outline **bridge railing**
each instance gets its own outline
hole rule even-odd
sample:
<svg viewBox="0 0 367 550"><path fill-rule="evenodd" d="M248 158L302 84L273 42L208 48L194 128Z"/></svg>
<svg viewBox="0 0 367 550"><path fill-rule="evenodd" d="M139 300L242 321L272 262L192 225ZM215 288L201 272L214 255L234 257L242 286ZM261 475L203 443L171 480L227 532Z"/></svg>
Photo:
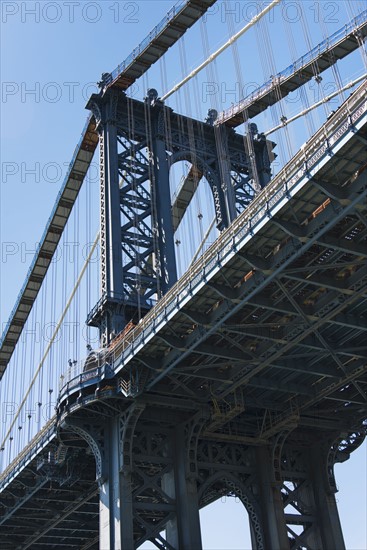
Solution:
<svg viewBox="0 0 367 550"><path fill-rule="evenodd" d="M286 198L301 180L310 173L333 145L342 139L351 126L363 116L367 109L366 98L367 84L363 83L312 138L302 146L300 150L282 170L259 194L250 204L187 271L179 280L126 336L109 357L101 357L101 361L94 373L82 372L82 363L78 364L79 372L75 372L75 376L70 375L64 384L60 397L78 385L90 384L102 376L108 377L110 368L116 369L125 365L139 346L144 345L145 340L160 329L162 320L166 320L173 310L178 310L182 301L193 293L193 289L199 285L204 284L207 273L223 262L239 241L254 234L256 226L271 216L271 209Z"/></svg>
<svg viewBox="0 0 367 550"><path fill-rule="evenodd" d="M113 376L112 366L115 358L114 352L102 355L91 369L85 366L89 358L76 362L72 367L67 370L65 374L60 377L59 388L59 400L64 398L67 395L73 392L76 387L82 387L97 383L102 379L109 378Z"/></svg>
<svg viewBox="0 0 367 550"><path fill-rule="evenodd" d="M159 35L183 8L188 4L188 0L178 0L174 6L169 10L165 16L152 30L124 61L117 66L105 80L104 83L107 87L113 84L134 62L144 50L148 48L152 41L159 36Z"/></svg>
<svg viewBox="0 0 367 550"><path fill-rule="evenodd" d="M3 489L10 475L14 476L16 472L24 463L29 461L33 457L46 445L55 434L56 416L53 416L28 444L7 467L0 475L0 490Z"/></svg>

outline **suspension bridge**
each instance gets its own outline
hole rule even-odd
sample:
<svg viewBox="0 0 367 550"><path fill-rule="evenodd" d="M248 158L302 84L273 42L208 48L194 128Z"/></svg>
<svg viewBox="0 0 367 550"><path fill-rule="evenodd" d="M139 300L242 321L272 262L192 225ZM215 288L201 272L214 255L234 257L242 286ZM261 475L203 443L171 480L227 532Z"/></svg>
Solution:
<svg viewBox="0 0 367 550"><path fill-rule="evenodd" d="M220 112L211 105L205 120L169 107L168 100L231 47L235 65L238 61L235 39L263 25L265 15L279 8L280 0L269 3L218 50L162 95L153 87L140 99L129 94L130 87L167 56L216 4L215 0L180 0L116 70L102 75L98 91L86 102L89 115L44 232L0 341L1 399L8 406L1 439L2 471L0 478L1 541L3 549L135 549L149 542L162 550L202 548L199 510L225 495L237 495L249 514L252 549L346 549L336 502L335 463L344 462L365 441L367 402L366 320L367 58L366 53L367 11L355 10L345 24L322 40L240 100ZM306 101L300 114L285 116L284 100L311 81L319 85L328 70L335 76L340 104L274 174L278 145L270 138L276 130L286 136L293 119L304 119L332 99L326 94L312 105ZM78 272L53 262L67 231L84 231L78 223L83 199L89 212L91 197L83 197L95 154L99 155L99 185L100 227ZM61 330L85 315L89 350L83 354L80 340L58 338ZM23 334L57 316L47 343L22 341ZM344 83L339 73L338 64L356 55L363 72ZM274 128L261 128L257 116L280 106ZM186 233L196 246L180 257L180 240ZM183 163L186 168L173 188L172 175ZM199 205L196 233L189 213ZM97 264L91 261L97 247L101 252ZM96 269L101 282L94 293ZM201 202L211 202L207 212Z"/></svg>

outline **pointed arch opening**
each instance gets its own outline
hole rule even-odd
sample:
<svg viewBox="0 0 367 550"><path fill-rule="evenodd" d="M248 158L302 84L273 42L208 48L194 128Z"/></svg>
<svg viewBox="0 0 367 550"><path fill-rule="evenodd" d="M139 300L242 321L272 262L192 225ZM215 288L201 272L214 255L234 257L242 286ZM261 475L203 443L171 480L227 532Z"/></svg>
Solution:
<svg viewBox="0 0 367 550"><path fill-rule="evenodd" d="M218 225L218 218L219 205L215 203L215 191L217 187L215 176L211 174L210 167L206 166L197 159L187 158L183 155L175 154L170 157L170 178L172 213L172 218L178 273L180 277L197 258L201 256L215 240L219 234Z"/></svg>
<svg viewBox="0 0 367 550"><path fill-rule="evenodd" d="M226 474L219 472L212 476L204 483L199 492L200 505L203 507L200 512L203 550L215 550L220 548L265 550L260 519L260 511L252 493L242 480L231 474Z"/></svg>

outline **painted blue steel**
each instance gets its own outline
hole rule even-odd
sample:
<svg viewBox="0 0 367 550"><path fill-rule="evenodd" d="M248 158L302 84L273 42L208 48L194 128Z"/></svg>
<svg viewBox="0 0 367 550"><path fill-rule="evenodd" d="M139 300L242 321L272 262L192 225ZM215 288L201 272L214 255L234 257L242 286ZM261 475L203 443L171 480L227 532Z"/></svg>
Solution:
<svg viewBox="0 0 367 550"><path fill-rule="evenodd" d="M142 330L140 326L135 329L141 331L135 339L132 331L131 337L135 340L123 352L119 361L115 361L115 372L118 373L151 338L182 308L190 301L191 297L199 291L238 251L264 226L268 219L274 216L284 205L293 196L316 174L345 143L351 139L356 131L367 122L367 104L364 99L364 103L357 108L341 122L331 136L320 146L316 150L308 160L304 158L305 152L300 152L293 161L299 161L300 165L293 176L284 181L282 177L284 170L266 187L266 194L262 193L247 210L243 212L196 263L187 275L182 278L163 298L151 312L142 320L141 325L147 327ZM168 373L166 371L159 374L152 383L156 383ZM252 216L253 210L258 206L262 198L262 204ZM272 196L268 198L275 187L280 185ZM315 142L319 136L319 131L314 138ZM352 119L362 111L356 120ZM207 330L206 337L211 332Z"/></svg>
<svg viewBox="0 0 367 550"><path fill-rule="evenodd" d="M307 65L316 60L324 53L334 46L344 38L351 34L355 28L364 23L367 19L367 9L353 19L347 24L338 30L329 37L320 43L285 69L275 75L255 90L248 96L235 105L228 109L220 112L214 124L218 126L242 110L247 106L273 87L275 83L279 84L283 80L297 72Z"/></svg>
<svg viewBox="0 0 367 550"><path fill-rule="evenodd" d="M86 320L87 324L97 313L103 306L107 300L111 300L111 301L115 300L120 303L124 303L126 305L130 305L125 295L112 292L108 293L104 293L89 313ZM150 298L146 299L146 303L149 307L153 307L157 301L154 299Z"/></svg>
<svg viewBox="0 0 367 550"><path fill-rule="evenodd" d="M76 387L80 389L95 384L104 379L113 378L114 373L111 367L108 363L104 363L104 364L95 368L82 373L72 378L64 384L59 395L59 401L61 401L67 397L74 392Z"/></svg>
<svg viewBox="0 0 367 550"><path fill-rule="evenodd" d="M92 118L92 113L88 117L82 132L81 137L76 147L62 186L57 197L52 211L29 269L24 283L19 293L4 330L0 339L0 349L2 347L25 290L28 285L30 276L37 262L39 252L44 244L54 215L58 206L60 198L64 191L71 173L74 163L79 152ZM351 21L281 72L277 74L275 78L284 78L292 74L324 52L350 33L357 26L367 19L367 10L365 10ZM155 37L157 37L172 19L189 4L190 0L179 0L161 21L130 55L110 74L111 82L115 80L131 65ZM263 93L273 85L273 80L268 80L247 98L242 101L236 108L241 111L241 105L245 106L249 99L252 101L258 96ZM233 108L222 112L217 119L216 124L220 124L226 119L234 114Z"/></svg>
<svg viewBox="0 0 367 550"><path fill-rule="evenodd" d="M246 228L245 235L241 240L240 233L233 237L233 243L229 242L218 254L218 259L211 272L205 273L205 267L203 268L204 274L196 276L197 285L190 291L190 297L198 292L219 270L223 266L234 256L236 250L240 250L248 241L266 222L270 218L274 216L286 202L281 199L276 203L272 209L266 210L264 215L259 211L259 219L252 232ZM194 343L191 348L184 352L168 367L151 382L146 388L147 391L168 374L177 363L181 361L187 355L204 339L216 331L218 327L218 323L205 331L205 335ZM303 249L306 250L311 247L315 240L323 234L343 216L360 202L362 198L367 198L367 192L364 192L361 196L352 201L348 206L340 215L335 217L329 224L325 225L318 235L304 244ZM294 260L294 257L290 257L266 279L261 283L257 285L256 289L247 294L243 301L252 297L260 291L288 265ZM168 305L165 313L164 322L161 326L167 323L178 311L184 307L189 300L185 299L175 307L173 302ZM239 309L243 306L241 302L240 304L233 308L231 312L221 318L220 323L223 323ZM138 349L134 348L131 355L135 355L145 344L144 337L141 337L142 342ZM297 186L299 189L310 180L305 178L303 184ZM131 356L120 366L123 367L132 358ZM292 190L291 197L296 193L295 186ZM122 368L116 368L115 372L119 372ZM157 327L156 331L160 329L162 327Z"/></svg>
<svg viewBox="0 0 367 550"><path fill-rule="evenodd" d="M344 109L337 123L334 116L326 126L334 121L331 132L324 142L317 141L323 134L323 127L309 143L307 149L299 153L291 164L296 165L287 179L282 178L282 172L269 184L267 196L263 192L254 202L231 226L201 259L197 261L190 272L178 282L146 317L141 324L147 326L134 340L115 363L116 367L114 373L106 362L96 369L80 374L67 382L61 390L59 401L64 400L71 394L88 386L95 385L103 379L107 379L118 373L147 342L215 275L266 223L272 217L313 178L318 171L329 162L333 155L344 146L367 121L367 104L362 94L362 99L350 114ZM19 456L1 476L0 491L4 490L18 474L25 467L56 437L56 418L52 418L35 439ZM165 372L158 375L151 385L156 383L174 367L173 361ZM347 209L351 209L362 197L358 197L348 205ZM214 327L206 332L206 336L216 328ZM345 216L345 208L338 216ZM311 155L306 159L308 150L311 150ZM325 226L321 232L327 231L329 227ZM306 248L311 243L305 243ZM270 277L276 276L276 271ZM262 284L268 284L268 279ZM334 218L331 223L336 223ZM283 269L284 265L277 270Z"/></svg>
<svg viewBox="0 0 367 550"><path fill-rule="evenodd" d="M81 149L82 143L88 132L94 132L93 124L93 117L91 113L88 118L82 133L81 138L75 150L66 176L45 229L21 290L18 295L15 305L12 310L0 340L0 380L7 366L19 337L20 333L15 336L16 342L8 345L12 348L11 353L3 351L3 346L12 327L21 301L27 290L33 270L36 266L39 259L39 254L45 244L50 228L53 215L56 211L59 205L59 200L67 186L68 180L71 173L72 167ZM192 0L179 0L161 21L131 54L111 74L107 76L105 83L108 87L123 75L124 71L133 65L134 61L139 61L139 55L143 53L149 46L149 42L152 41L169 27L170 23L183 11L192 4ZM201 7L203 13L217 0L212 0ZM173 43L184 33L185 22L180 22L181 31ZM90 146L89 152L93 152L96 144ZM150 67L146 66L139 76L139 77ZM6 359L6 363L4 363L1 354L5 355ZM31 297L32 305L36 297ZM22 329L26 320L22 320L23 324ZM80 186L82 185L83 181L81 181ZM29 311L26 316L28 317Z"/></svg>

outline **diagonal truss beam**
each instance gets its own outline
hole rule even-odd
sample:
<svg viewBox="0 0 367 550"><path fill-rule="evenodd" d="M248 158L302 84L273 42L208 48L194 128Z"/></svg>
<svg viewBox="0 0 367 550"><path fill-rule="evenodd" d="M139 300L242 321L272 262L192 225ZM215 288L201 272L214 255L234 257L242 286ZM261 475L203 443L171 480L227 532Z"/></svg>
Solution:
<svg viewBox="0 0 367 550"><path fill-rule="evenodd" d="M33 546L40 539L64 520L99 493L99 488L94 488L89 491L77 497L74 502L73 502L50 523L41 531L32 536L26 541L22 547L23 550L25 550Z"/></svg>

